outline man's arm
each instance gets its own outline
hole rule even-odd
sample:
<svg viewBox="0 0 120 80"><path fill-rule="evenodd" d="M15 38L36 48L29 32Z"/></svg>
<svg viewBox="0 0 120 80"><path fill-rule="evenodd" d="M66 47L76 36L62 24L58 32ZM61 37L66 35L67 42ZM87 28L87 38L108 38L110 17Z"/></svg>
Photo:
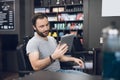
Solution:
<svg viewBox="0 0 120 80"><path fill-rule="evenodd" d="M46 67L51 64L51 62L50 57L47 57L43 59L39 59L39 52L32 52L34 53L29 53L29 59L31 63L33 69L36 70L40 70Z"/></svg>
<svg viewBox="0 0 120 80"><path fill-rule="evenodd" d="M62 61L66 62L69 61L73 61L79 65L80 67L84 67L84 64L82 60L74 57L66 56L64 55L60 57L59 60Z"/></svg>
<svg viewBox="0 0 120 80"><path fill-rule="evenodd" d="M51 64L51 60L52 57L53 61L54 60L58 59L66 53L68 49L68 46L65 44L62 45L58 45L53 54L51 54L51 57L50 59L50 57L47 57L43 59L39 59L39 55L40 57L39 52L35 51L37 52L29 53L29 59L34 70L40 70L46 67Z"/></svg>

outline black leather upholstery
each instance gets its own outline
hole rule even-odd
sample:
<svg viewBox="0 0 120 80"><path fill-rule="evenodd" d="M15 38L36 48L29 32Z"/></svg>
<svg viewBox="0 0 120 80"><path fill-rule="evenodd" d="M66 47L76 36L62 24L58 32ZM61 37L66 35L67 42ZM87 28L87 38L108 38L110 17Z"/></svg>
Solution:
<svg viewBox="0 0 120 80"><path fill-rule="evenodd" d="M25 75L33 72L33 70L27 55L26 56L26 52L25 48L26 50L26 45L24 44L20 44L22 45L17 46L17 56L18 64L18 68L19 76L22 77Z"/></svg>

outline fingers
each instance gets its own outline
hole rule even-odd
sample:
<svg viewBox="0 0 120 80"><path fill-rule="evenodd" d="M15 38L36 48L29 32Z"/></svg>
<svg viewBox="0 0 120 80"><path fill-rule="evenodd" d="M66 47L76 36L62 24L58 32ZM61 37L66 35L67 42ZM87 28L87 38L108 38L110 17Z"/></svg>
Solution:
<svg viewBox="0 0 120 80"><path fill-rule="evenodd" d="M67 46L63 48L62 47L61 53L64 54L68 51L68 46Z"/></svg>
<svg viewBox="0 0 120 80"><path fill-rule="evenodd" d="M79 61L79 65L82 67L83 66L83 62L81 61Z"/></svg>
<svg viewBox="0 0 120 80"><path fill-rule="evenodd" d="M78 59L77 58L75 62L79 65L79 66L83 68L84 66L84 64L82 60Z"/></svg>
<svg viewBox="0 0 120 80"><path fill-rule="evenodd" d="M68 48L68 46L66 44L62 44L59 48L59 50L61 54L65 54L67 52Z"/></svg>
<svg viewBox="0 0 120 80"><path fill-rule="evenodd" d="M68 48L67 44L58 44L57 48L61 50L66 49L64 48Z"/></svg>
<svg viewBox="0 0 120 80"><path fill-rule="evenodd" d="M62 56L67 52L68 48L69 47L65 44L60 45L62 44L58 44L57 48L56 49L53 54L53 57L56 59Z"/></svg>
<svg viewBox="0 0 120 80"><path fill-rule="evenodd" d="M83 69L84 65L83 61L79 61L79 64Z"/></svg>

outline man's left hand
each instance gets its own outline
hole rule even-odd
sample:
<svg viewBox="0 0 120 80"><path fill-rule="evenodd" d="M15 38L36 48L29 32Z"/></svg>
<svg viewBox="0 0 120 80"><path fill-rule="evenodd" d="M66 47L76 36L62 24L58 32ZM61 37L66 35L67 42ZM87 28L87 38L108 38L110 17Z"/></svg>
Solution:
<svg viewBox="0 0 120 80"><path fill-rule="evenodd" d="M81 59L75 58L74 57L74 62L77 63L82 69L84 67L84 63Z"/></svg>

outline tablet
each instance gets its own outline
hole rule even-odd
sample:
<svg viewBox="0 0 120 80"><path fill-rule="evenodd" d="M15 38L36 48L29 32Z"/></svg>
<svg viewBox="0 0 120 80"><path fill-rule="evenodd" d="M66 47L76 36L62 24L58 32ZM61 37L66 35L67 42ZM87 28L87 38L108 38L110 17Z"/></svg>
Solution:
<svg viewBox="0 0 120 80"><path fill-rule="evenodd" d="M71 52L73 44L73 42L75 35L71 34L67 34L63 36L61 36L60 44L66 43L68 46L68 52Z"/></svg>

